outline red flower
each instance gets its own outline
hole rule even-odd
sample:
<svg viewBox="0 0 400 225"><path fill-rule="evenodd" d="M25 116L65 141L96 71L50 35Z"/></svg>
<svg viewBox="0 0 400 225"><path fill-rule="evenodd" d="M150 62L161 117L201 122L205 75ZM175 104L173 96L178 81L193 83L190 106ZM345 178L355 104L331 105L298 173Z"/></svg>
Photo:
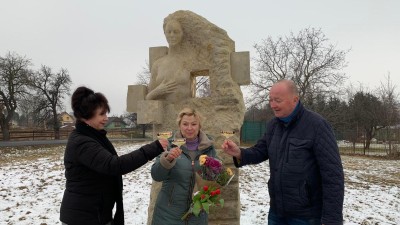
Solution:
<svg viewBox="0 0 400 225"><path fill-rule="evenodd" d="M220 189L218 189L215 191L218 196L220 193Z"/></svg>
<svg viewBox="0 0 400 225"><path fill-rule="evenodd" d="M216 195L216 191L212 191L210 195L212 196Z"/></svg>
<svg viewBox="0 0 400 225"><path fill-rule="evenodd" d="M205 191L209 190L208 189L208 186L204 186L203 189Z"/></svg>
<svg viewBox="0 0 400 225"><path fill-rule="evenodd" d="M205 195L203 193L201 196L201 199L204 199L205 197Z"/></svg>

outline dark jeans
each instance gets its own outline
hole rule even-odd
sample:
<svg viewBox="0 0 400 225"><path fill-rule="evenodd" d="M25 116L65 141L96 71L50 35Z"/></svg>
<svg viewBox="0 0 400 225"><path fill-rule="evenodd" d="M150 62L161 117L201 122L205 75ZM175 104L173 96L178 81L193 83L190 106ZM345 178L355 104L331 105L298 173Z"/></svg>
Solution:
<svg viewBox="0 0 400 225"><path fill-rule="evenodd" d="M106 225L112 225L112 224L111 220L109 223L105 224ZM67 224L62 222L62 225L69 225Z"/></svg>
<svg viewBox="0 0 400 225"><path fill-rule="evenodd" d="M269 211L268 220L268 225L321 225L321 220L320 218L310 219L306 219L287 217L282 217L278 215L272 211L271 212L271 208Z"/></svg>

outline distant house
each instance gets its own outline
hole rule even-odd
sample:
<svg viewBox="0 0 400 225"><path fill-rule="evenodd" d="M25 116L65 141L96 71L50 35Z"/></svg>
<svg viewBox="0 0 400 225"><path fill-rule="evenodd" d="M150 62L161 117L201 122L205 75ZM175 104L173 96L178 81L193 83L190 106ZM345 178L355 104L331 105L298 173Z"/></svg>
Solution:
<svg viewBox="0 0 400 225"><path fill-rule="evenodd" d="M107 124L105 125L105 129L115 129L126 128L127 126L127 125L121 118L117 117L109 117L108 120Z"/></svg>
<svg viewBox="0 0 400 225"><path fill-rule="evenodd" d="M74 125L75 121L75 118L71 115L66 112L62 112L59 116L61 126L70 126Z"/></svg>
<svg viewBox="0 0 400 225"><path fill-rule="evenodd" d="M128 118L124 118L123 121L127 124L126 128L136 128L136 126L137 126L135 122L134 122Z"/></svg>

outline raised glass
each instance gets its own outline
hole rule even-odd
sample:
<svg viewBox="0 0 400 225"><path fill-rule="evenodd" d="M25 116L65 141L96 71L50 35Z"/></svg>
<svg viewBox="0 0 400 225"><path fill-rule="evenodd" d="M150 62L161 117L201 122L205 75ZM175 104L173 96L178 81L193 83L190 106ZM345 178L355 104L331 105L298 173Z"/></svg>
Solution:
<svg viewBox="0 0 400 225"><path fill-rule="evenodd" d="M221 134L222 135L227 139L235 135L235 131L230 131L224 130L220 132Z"/></svg>
<svg viewBox="0 0 400 225"><path fill-rule="evenodd" d="M178 147L179 148L184 144L186 143L186 139L184 138L175 138L172 142L172 144ZM176 158L179 159L182 157L180 156L178 157Z"/></svg>

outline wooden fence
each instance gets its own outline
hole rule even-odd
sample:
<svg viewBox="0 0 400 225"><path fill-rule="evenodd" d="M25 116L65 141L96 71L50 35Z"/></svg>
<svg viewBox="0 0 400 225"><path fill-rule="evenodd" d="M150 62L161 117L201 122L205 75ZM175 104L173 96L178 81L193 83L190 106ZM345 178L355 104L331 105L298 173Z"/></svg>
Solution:
<svg viewBox="0 0 400 225"><path fill-rule="evenodd" d="M26 129L26 130L19 129L17 130L10 130L9 133L11 141L16 141L37 140L50 140L54 139L55 135L53 130ZM111 129L107 130L107 136L113 138L143 138L143 129L125 128L121 128L119 129ZM60 139L67 139L72 130L73 129L63 130L65 129L59 131ZM0 132L0 141L3 141L3 136Z"/></svg>

